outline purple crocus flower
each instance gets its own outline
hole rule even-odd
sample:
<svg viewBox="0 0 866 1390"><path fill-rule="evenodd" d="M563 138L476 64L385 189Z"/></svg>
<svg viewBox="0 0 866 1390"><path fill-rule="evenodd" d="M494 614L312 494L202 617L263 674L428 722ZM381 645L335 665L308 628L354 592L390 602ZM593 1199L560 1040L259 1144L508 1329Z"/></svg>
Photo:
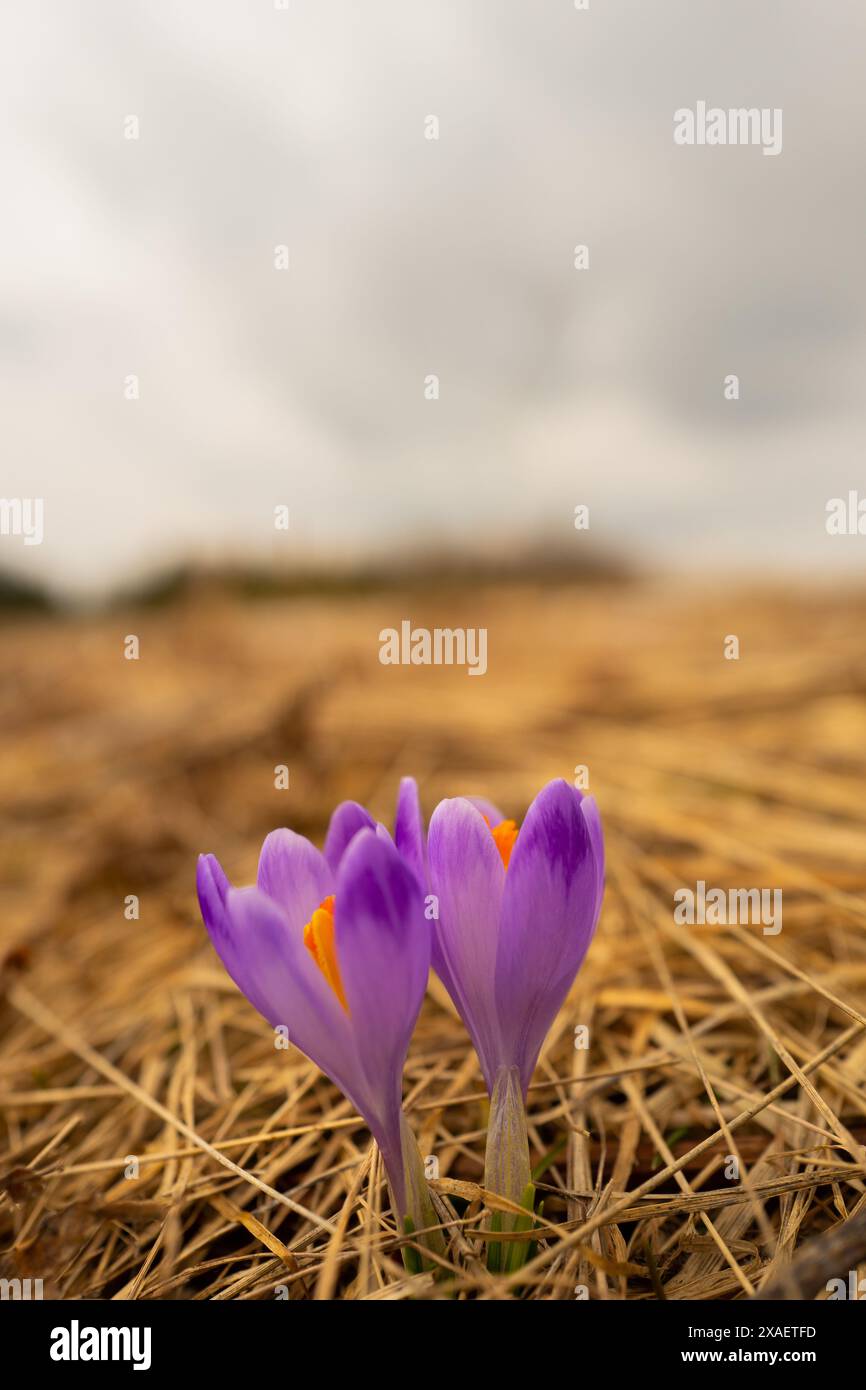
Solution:
<svg viewBox="0 0 866 1390"><path fill-rule="evenodd" d="M397 851L384 827L376 827L362 807L347 801L333 815L323 853L302 836L287 829L274 830L263 842L255 887L233 888L214 855L199 858L197 884L202 915L214 946L231 978L273 1027L286 1026L290 1040L326 1073L364 1117L381 1151L400 1225L409 1230L436 1224L419 1154L401 1109L401 1078L409 1043L426 989L431 952L430 923L425 920L421 885Z"/></svg>
<svg viewBox="0 0 866 1390"><path fill-rule="evenodd" d="M489 1092L501 1068L516 1066L525 1095L545 1037L585 957L598 920L604 885L604 856L601 824L595 801L561 779L550 782L535 798L520 829L488 802L473 797L443 800L433 813L426 844L415 783L406 778L401 785L395 831L397 848L438 899L438 918L434 924L433 962L472 1038Z"/></svg>
<svg viewBox="0 0 866 1390"><path fill-rule="evenodd" d="M433 813L426 844L415 785L408 778L401 786L396 825L396 846L437 899L432 964L448 991L473 1041L491 1100L485 1179L486 1186L522 1206L531 1190L524 1101L544 1039L584 959L596 927L604 890L604 856L601 823L594 800L560 779L551 782L535 797L520 828L489 803L464 797L442 801ZM515 1268L519 1251L512 1245L506 1264L491 1266ZM517 1229L506 1219L499 1229Z"/></svg>

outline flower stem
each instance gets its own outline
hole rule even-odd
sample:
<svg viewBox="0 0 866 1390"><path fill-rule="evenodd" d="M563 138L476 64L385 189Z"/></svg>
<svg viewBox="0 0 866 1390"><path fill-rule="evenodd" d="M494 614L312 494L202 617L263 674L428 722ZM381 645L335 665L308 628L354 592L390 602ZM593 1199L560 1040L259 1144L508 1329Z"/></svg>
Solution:
<svg viewBox="0 0 866 1390"><path fill-rule="evenodd" d="M400 1211L392 1196L392 1204L404 1233L425 1232L417 1237L417 1243L436 1255L444 1257L446 1247L442 1231L426 1229L439 1225L439 1219L434 1208L424 1168L424 1162L414 1135L405 1117L401 1111L401 1143L403 1158L403 1182L405 1193L405 1211ZM425 1261L416 1248L404 1244L402 1248L404 1265L410 1273L418 1273L425 1269L439 1269L435 1261Z"/></svg>
<svg viewBox="0 0 866 1390"><path fill-rule="evenodd" d="M531 1229L534 1201L534 1188L532 1184L525 1108L518 1070L514 1067L501 1069L496 1077L492 1093L485 1159L485 1188L527 1209L527 1216L495 1211L491 1215L489 1230L495 1233L510 1233ZM488 1268L493 1272L511 1272L521 1267L528 1255L529 1242L490 1241L488 1245Z"/></svg>

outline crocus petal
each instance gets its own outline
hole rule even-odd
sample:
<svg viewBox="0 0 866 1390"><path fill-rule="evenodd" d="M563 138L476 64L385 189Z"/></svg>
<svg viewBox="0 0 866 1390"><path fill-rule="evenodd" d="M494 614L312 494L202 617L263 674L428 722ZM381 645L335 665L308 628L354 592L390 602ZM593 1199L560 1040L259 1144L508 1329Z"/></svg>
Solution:
<svg viewBox="0 0 866 1390"><path fill-rule="evenodd" d="M338 874L335 914L335 941L341 976L359 1052L372 1082L386 1073L399 1076L426 988L430 965L431 925L424 917L422 888L393 845L373 832L363 830L353 841L345 855Z"/></svg>
<svg viewBox="0 0 866 1390"><path fill-rule="evenodd" d="M197 892L202 917L211 939L212 943L229 975L242 990L246 991L239 978L243 973L228 915L226 904L231 885L215 855L199 855L197 866ZM265 1000L258 993L255 997L248 995L255 1008L263 1012Z"/></svg>
<svg viewBox="0 0 866 1390"><path fill-rule="evenodd" d="M365 1075L367 1093L373 1097L373 1112L364 1115L380 1146L399 1209L405 1200L400 1118L402 1072L410 1040L425 993L430 966L431 926L424 916L422 887L391 842L366 829L355 837L344 856L338 876L335 915L336 951L349 1012L358 1062Z"/></svg>
<svg viewBox="0 0 866 1390"><path fill-rule="evenodd" d="M414 778L404 776L400 783L396 809L394 839L397 849L415 873L422 885L426 885L427 879L426 848L424 827L417 786Z"/></svg>
<svg viewBox="0 0 866 1390"><path fill-rule="evenodd" d="M214 947L229 975L259 1012L267 1017L268 1005L267 998L250 975L246 967L245 954L230 921L227 902L232 886L214 855L200 855L197 867L197 891L203 919Z"/></svg>
<svg viewBox="0 0 866 1390"><path fill-rule="evenodd" d="M356 801L345 801L336 807L331 817L324 845L324 856L335 875L344 853L356 834L364 828L375 828L375 822L365 808Z"/></svg>
<svg viewBox="0 0 866 1390"><path fill-rule="evenodd" d="M325 898L334 892L334 876L323 854L305 838L287 829L279 829L270 833L264 841L260 855L257 879L258 888L282 908L293 928L298 931L309 921L313 913Z"/></svg>
<svg viewBox="0 0 866 1390"><path fill-rule="evenodd" d="M374 1107L359 1060L352 1023L305 943L302 931L293 929L281 907L257 888L231 889L226 902L232 946L231 960L220 950L224 964L240 988L273 1027L285 1026L290 1041L332 1079L369 1123L369 1111Z"/></svg>
<svg viewBox="0 0 866 1390"><path fill-rule="evenodd" d="M485 798L476 796L469 796L465 798L480 812L482 816L492 828L501 823L505 818L502 812L491 802Z"/></svg>
<svg viewBox="0 0 866 1390"><path fill-rule="evenodd" d="M492 1086L501 1058L500 1035L495 993L495 978L501 905L506 876L502 860L482 815L468 799L456 798L441 802L431 817L428 840L428 851L431 891L438 899L438 919L434 924L434 964L472 1038L489 1090Z"/></svg>
<svg viewBox="0 0 866 1390"><path fill-rule="evenodd" d="M221 925L225 912L225 901L231 885L218 860L211 854L201 854L197 864L197 890L203 918L209 931Z"/></svg>
<svg viewBox="0 0 866 1390"><path fill-rule="evenodd" d="M594 797L585 795L582 799L581 805L591 842L596 869L596 919L600 910L604 892L605 878L605 863L604 840L600 816Z"/></svg>
<svg viewBox="0 0 866 1390"><path fill-rule="evenodd" d="M502 902L502 916L496 974L496 999L505 1045L506 1061L519 1067L524 1091L529 1084L543 1040L570 987L590 944L600 905L598 894L599 878L590 819L585 815L581 795L561 778L545 786L530 806L511 857Z"/></svg>

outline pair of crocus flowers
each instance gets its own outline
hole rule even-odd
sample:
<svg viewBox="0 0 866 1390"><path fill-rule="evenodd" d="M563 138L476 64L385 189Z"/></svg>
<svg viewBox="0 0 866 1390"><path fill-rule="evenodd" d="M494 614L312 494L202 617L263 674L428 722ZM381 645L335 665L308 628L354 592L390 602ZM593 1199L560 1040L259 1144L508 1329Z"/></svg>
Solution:
<svg viewBox="0 0 866 1390"><path fill-rule="evenodd" d="M418 1149L402 1110L402 1072L432 963L471 1036L491 1100L484 1185L516 1205L527 1205L530 1177L524 1102L541 1046L586 954L598 919L604 887L603 836L595 802L560 778L536 795L520 828L480 798L448 798L435 809L426 835L414 779L400 783L393 837L356 802L343 802L333 813L322 851L290 829L274 830L263 842L255 887L233 888L214 855L202 855L198 867L198 894L203 918L224 967L255 1008L325 1072L364 1118L380 1149L399 1226L430 1252L444 1250ZM500 1215L496 1230L524 1229L515 1219Z"/></svg>

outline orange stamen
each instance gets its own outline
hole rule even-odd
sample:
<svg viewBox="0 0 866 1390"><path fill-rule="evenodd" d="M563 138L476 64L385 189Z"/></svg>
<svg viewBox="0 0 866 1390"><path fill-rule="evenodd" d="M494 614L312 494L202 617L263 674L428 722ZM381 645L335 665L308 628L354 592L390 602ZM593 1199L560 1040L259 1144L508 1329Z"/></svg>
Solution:
<svg viewBox="0 0 866 1390"><path fill-rule="evenodd" d="M508 819L503 821L494 827L490 827L492 836L502 859L503 865L507 871L510 859L518 834L519 829L515 821Z"/></svg>
<svg viewBox="0 0 866 1390"><path fill-rule="evenodd" d="M348 1014L348 1007L342 984L336 952L334 914L335 898L332 894L322 902L304 928L304 943Z"/></svg>

